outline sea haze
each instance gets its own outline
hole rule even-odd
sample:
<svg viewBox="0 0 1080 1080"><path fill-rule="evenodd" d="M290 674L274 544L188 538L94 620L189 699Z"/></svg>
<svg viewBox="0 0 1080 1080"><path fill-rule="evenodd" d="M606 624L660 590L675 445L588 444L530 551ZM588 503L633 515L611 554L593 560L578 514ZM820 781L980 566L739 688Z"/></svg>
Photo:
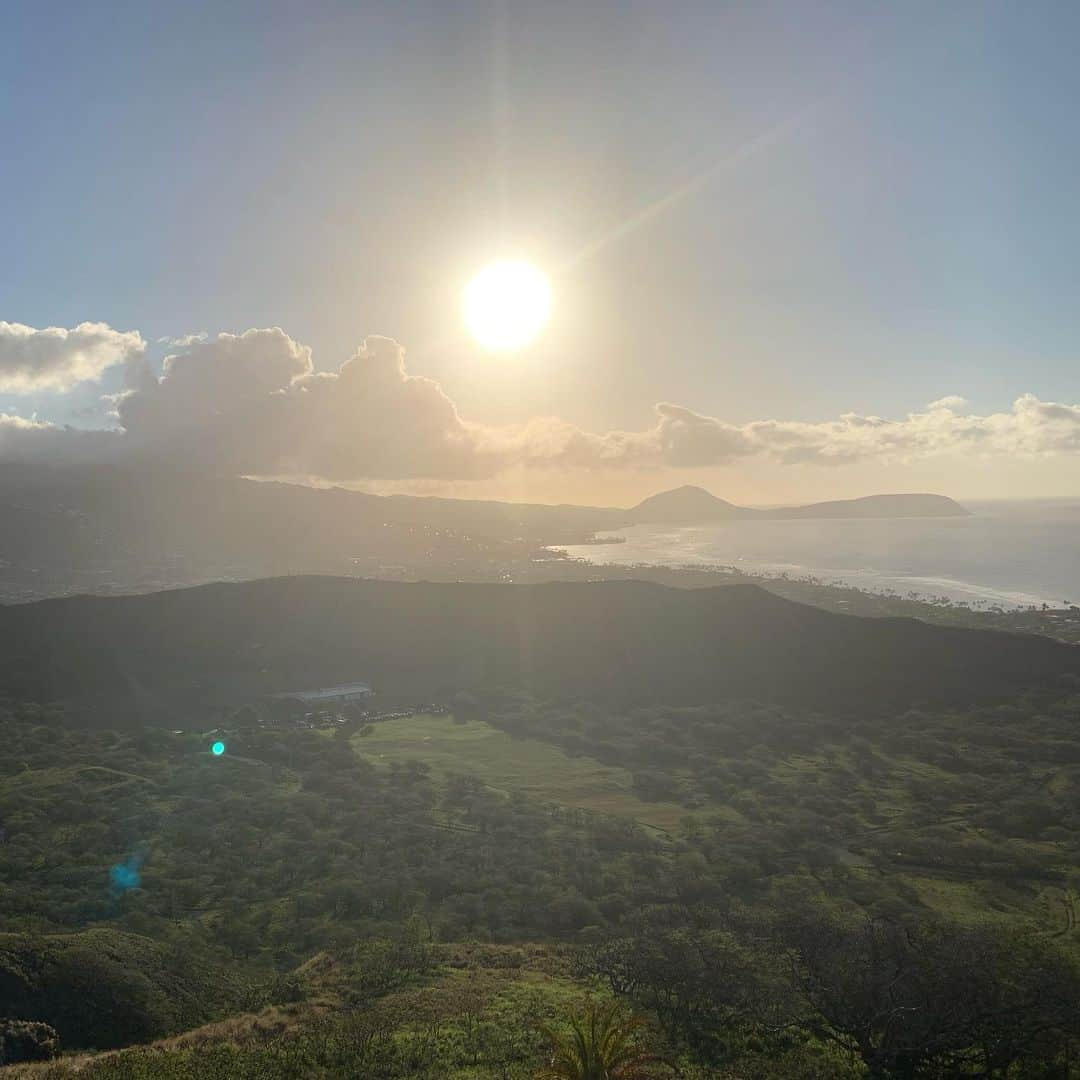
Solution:
<svg viewBox="0 0 1080 1080"><path fill-rule="evenodd" d="M967 502L971 517L905 519L741 520L705 525L680 527L640 525L599 536L625 538L625 543L566 547L569 555L595 563L729 566L752 575L812 577L873 591L947 598L974 606L1022 607L1030 605L1080 603L1080 498L1050 500Z"/></svg>

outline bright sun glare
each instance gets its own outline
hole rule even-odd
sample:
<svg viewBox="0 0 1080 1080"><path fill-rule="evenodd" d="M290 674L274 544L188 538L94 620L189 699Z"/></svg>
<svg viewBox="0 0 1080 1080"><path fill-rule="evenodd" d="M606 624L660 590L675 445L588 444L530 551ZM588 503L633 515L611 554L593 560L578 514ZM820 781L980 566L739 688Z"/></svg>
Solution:
<svg viewBox="0 0 1080 1080"><path fill-rule="evenodd" d="M518 350L531 343L543 329L549 320L551 304L551 292L549 278L534 265L524 261L498 261L484 268L469 283L464 292L464 312L466 324L474 337L485 348L498 351Z"/></svg>

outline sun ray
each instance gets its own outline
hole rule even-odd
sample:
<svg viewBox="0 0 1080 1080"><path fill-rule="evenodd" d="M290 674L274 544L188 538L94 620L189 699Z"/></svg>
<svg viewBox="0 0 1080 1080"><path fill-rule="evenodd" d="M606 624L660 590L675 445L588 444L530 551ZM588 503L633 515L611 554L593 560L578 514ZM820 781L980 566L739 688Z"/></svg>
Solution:
<svg viewBox="0 0 1080 1080"><path fill-rule="evenodd" d="M818 108L817 104L807 106L791 117L741 144L666 194L659 197L622 221L592 239L562 265L562 272L571 270L609 246L619 241L697 192L723 172L735 168L794 134Z"/></svg>

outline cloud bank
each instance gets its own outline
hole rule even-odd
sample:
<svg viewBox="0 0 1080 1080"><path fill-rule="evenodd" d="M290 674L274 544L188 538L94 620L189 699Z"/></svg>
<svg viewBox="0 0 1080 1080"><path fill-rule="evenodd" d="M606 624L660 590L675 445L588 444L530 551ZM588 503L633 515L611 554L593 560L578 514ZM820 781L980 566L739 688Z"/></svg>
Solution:
<svg viewBox="0 0 1080 1080"><path fill-rule="evenodd" d="M277 328L185 338L157 377L144 362L141 335L119 333L101 324L85 324L70 331L39 331L0 322L13 342L21 359L0 369L57 390L100 375L106 365L126 361L127 389L111 398L116 428L87 432L0 413L0 461L130 460L262 475L310 476L330 480L469 480L492 476L511 468L645 469L710 467L756 458L787 464L834 466L867 461L908 462L940 455L1037 457L1080 454L1080 405L1059 404L1023 394L1008 411L980 415L970 412L964 399L951 395L898 419L850 413L820 423L765 419L737 425L674 403L658 403L651 425L636 431L588 432L557 418L541 417L516 427L490 427L465 420L437 382L407 373L403 348L389 337L369 337L337 371L315 371L310 350Z"/></svg>
<svg viewBox="0 0 1080 1080"><path fill-rule="evenodd" d="M19 394L47 391L66 392L82 382L97 380L109 367L142 357L146 343L138 332L120 332L103 323L83 323L70 330L56 326L38 330L22 324L0 321L0 392Z"/></svg>

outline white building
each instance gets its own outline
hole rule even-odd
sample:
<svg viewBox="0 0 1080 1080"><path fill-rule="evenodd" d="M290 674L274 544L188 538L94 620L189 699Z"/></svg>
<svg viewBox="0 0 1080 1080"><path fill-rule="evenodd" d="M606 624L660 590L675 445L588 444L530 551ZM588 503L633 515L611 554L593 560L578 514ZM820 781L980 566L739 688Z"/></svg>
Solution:
<svg viewBox="0 0 1080 1080"><path fill-rule="evenodd" d="M339 685L314 689L292 691L273 695L276 700L294 700L310 705L327 705L336 704L340 705L361 702L370 697L373 692L370 686L362 681Z"/></svg>

